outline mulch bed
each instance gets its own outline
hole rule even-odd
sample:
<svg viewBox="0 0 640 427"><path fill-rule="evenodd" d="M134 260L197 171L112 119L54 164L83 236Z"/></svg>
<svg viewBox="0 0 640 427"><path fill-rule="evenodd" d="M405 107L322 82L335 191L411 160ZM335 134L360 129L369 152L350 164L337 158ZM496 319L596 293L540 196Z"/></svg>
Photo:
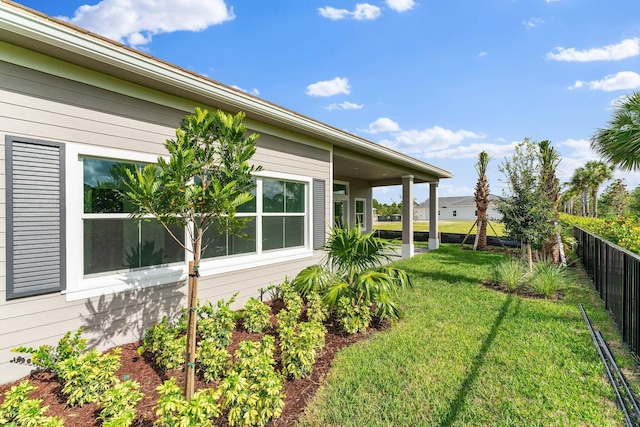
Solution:
<svg viewBox="0 0 640 427"><path fill-rule="evenodd" d="M331 320L326 325L328 331L325 338L325 346L317 355L313 370L307 377L296 380L286 380L283 387L285 407L281 416L266 425L273 427L293 425L317 390L331 366L335 354L339 349L350 345L367 337L376 330L390 327L388 322L375 324L366 332L353 335L348 335L340 331L336 320ZM139 382L141 392L145 395L137 406L138 416L132 425L140 427L151 427L155 419L154 407L159 397L156 387L171 377L176 377L179 386L184 385L184 373L179 370L163 372L156 366L151 356L146 352L141 356L136 352L141 342L122 345L121 366L117 373L119 379L128 378ZM29 397L43 400L42 404L50 407L45 415L63 417L66 426L101 426L100 422L96 420L99 410L96 404L86 404L81 407L67 407L66 396L61 392L63 383L51 372L36 372L18 381L0 386L0 403L4 401L4 392L21 381L27 379L37 388ZM233 335L233 343L227 348L232 355L240 342L247 339L258 341L264 334L247 333L239 323ZM206 383L196 378L196 390L208 387L217 387L217 383ZM276 368L280 370L280 355L277 337L274 357L276 361ZM228 426L225 413L214 422L218 426Z"/></svg>

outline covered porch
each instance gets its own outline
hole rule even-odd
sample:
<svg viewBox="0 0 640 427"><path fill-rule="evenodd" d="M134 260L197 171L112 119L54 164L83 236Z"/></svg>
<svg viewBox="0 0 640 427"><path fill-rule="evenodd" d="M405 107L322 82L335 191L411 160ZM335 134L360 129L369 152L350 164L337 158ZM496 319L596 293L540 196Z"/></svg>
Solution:
<svg viewBox="0 0 640 427"><path fill-rule="evenodd" d="M410 258L415 254L413 233L414 207L414 185L419 184L428 184L430 197L429 249L439 248L438 219L438 186L440 179L451 178L452 174L448 171L418 160L381 146L376 146L377 150L371 150L371 146L359 151L335 146L332 157L333 181L332 186L331 207L333 222L332 226L337 225L349 227L360 226L366 231L371 231L373 223L372 204L372 188L388 186L401 186L402 204L402 239L401 254L402 258Z"/></svg>

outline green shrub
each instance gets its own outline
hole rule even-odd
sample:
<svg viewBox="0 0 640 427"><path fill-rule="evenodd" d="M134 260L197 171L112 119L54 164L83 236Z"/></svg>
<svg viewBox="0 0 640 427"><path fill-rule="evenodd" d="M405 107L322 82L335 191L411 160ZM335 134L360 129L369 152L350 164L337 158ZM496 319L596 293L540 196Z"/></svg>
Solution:
<svg viewBox="0 0 640 427"><path fill-rule="evenodd" d="M604 239L609 241L635 253L640 254L640 218L633 216L628 216L604 219L582 217L578 217L565 214L561 214L560 219L563 224L574 225L599 236Z"/></svg>
<svg viewBox="0 0 640 427"><path fill-rule="evenodd" d="M11 352L24 353L30 353L32 358L32 363L43 369L49 370L56 374L59 374L57 364L71 357L78 357L86 348L86 339L80 337L84 329L79 328L72 337L70 330L59 340L58 345L54 347L47 345L43 345L36 349L22 346L12 349Z"/></svg>
<svg viewBox="0 0 640 427"><path fill-rule="evenodd" d="M102 422L102 427L127 427L131 425L137 416L136 407L137 403L142 399L143 395L140 391L140 384L135 381L126 381L122 382L118 381L114 386L105 391L99 403L101 409L99 418Z"/></svg>
<svg viewBox="0 0 640 427"><path fill-rule="evenodd" d="M337 313L339 318L340 325L344 331L350 334L354 334L358 332L364 332L370 325L372 318L372 314L370 306L366 304L354 304L350 298L346 297L341 297L338 301Z"/></svg>
<svg viewBox="0 0 640 427"><path fill-rule="evenodd" d="M271 326L270 315L270 308L262 302L253 298L247 301L244 306L244 325L248 332L253 332L260 333L267 329Z"/></svg>
<svg viewBox="0 0 640 427"><path fill-rule="evenodd" d="M509 292L515 292L521 287L525 278L525 266L521 261L511 258L493 265L492 272L492 282L499 285L504 285Z"/></svg>
<svg viewBox="0 0 640 427"><path fill-rule="evenodd" d="M186 358L185 354L186 348L186 336L182 334L184 331L179 327L170 324L164 316L162 321L153 325L145 334L143 345L138 350L139 354L148 349L154 356L156 362L164 371L177 369L184 365Z"/></svg>
<svg viewBox="0 0 640 427"><path fill-rule="evenodd" d="M316 292L310 292L307 296L307 320L312 321L322 323L329 318L329 311L327 306L324 303L321 296Z"/></svg>
<svg viewBox="0 0 640 427"><path fill-rule="evenodd" d="M64 420L56 417L45 416L49 406L41 407L42 399L31 399L27 396L37 388L27 381L22 381L18 385L12 386L9 390L5 392L5 400L0 406L0 425L4 426L23 427L59 427L64 426Z"/></svg>
<svg viewBox="0 0 640 427"><path fill-rule="evenodd" d="M158 426L169 427L197 426L208 427L214 425L212 420L220 416L220 407L217 402L220 397L220 391L209 388L196 391L191 400L187 402L183 394L183 390L177 386L175 377L172 377L161 385L157 387L160 397L155 408L157 418L154 425Z"/></svg>
<svg viewBox="0 0 640 427"><path fill-rule="evenodd" d="M530 287L539 295L548 298L555 294L566 286L569 280L565 268L559 265L555 265L550 263L535 263L533 274L530 281Z"/></svg>
<svg viewBox="0 0 640 427"><path fill-rule="evenodd" d="M270 419L280 417L284 405L282 388L283 384L283 378L274 368L275 362L273 358L274 344L274 337L266 334L260 342L245 341L241 342L235 354L236 362L225 378L222 380L220 388L223 396L222 404L224 408L229 408L228 421L231 426L239 425L244 426L264 426Z"/></svg>
<svg viewBox="0 0 640 427"><path fill-rule="evenodd" d="M235 301L236 293L227 302L224 299L218 300L215 309L210 301L200 308L200 312L201 318L198 323L198 331L202 339L212 339L216 341L219 347L227 347L232 341L232 333L235 328L236 316L236 312L229 307Z"/></svg>
<svg viewBox="0 0 640 427"><path fill-rule="evenodd" d="M287 326L279 330L282 365L282 374L297 379L303 377L312 371L317 351L323 347L326 330L322 324L317 322L304 322L293 327Z"/></svg>
<svg viewBox="0 0 640 427"><path fill-rule="evenodd" d="M100 354L97 350L93 349L78 356L71 357L59 363L60 376L64 383L62 392L68 396L66 404L82 406L86 403L96 402L100 401L103 393L116 384L117 380L115 373L119 368L121 364L120 359L121 348L117 347L108 353Z"/></svg>
<svg viewBox="0 0 640 427"><path fill-rule="evenodd" d="M208 382L215 381L221 378L231 365L231 356L225 348L221 348L215 340L209 338L199 342L199 346L196 355L198 370L201 374L204 381Z"/></svg>

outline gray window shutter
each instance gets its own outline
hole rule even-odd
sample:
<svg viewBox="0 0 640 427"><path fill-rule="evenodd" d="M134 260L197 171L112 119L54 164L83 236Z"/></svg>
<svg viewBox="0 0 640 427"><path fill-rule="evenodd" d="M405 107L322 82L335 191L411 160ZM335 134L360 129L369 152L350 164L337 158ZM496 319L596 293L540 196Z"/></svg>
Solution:
<svg viewBox="0 0 640 427"><path fill-rule="evenodd" d="M326 180L313 179L313 249L322 249L323 245L325 244L326 234L325 228L326 224L325 211L326 213Z"/></svg>
<svg viewBox="0 0 640 427"><path fill-rule="evenodd" d="M12 299L60 291L65 288L65 247L64 148L63 144L8 137L6 143L7 245L7 299Z"/></svg>

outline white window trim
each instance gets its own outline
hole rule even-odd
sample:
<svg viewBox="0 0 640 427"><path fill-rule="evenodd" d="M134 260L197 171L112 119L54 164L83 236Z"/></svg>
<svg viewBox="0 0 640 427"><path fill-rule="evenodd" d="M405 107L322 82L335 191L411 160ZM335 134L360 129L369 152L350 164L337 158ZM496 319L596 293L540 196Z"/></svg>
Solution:
<svg viewBox="0 0 640 427"><path fill-rule="evenodd" d="M67 255L66 259L67 279L66 290L62 291L67 301L73 301L148 287L179 282L186 282L188 275L188 261L194 258L185 249L185 262L162 266L90 277L83 277L83 260L84 252L82 227L84 199L78 183L84 182L82 157L92 157L132 162L151 163L157 162L158 155L103 147L66 143L66 178L67 210L66 223ZM311 242L311 228L313 211L311 203L312 178L298 175L262 171L254 175L261 177L303 182L305 186L306 219L304 229L305 246L301 247L225 257L201 261L200 272L203 277L260 267L267 265L313 257ZM262 239L261 228L257 227L257 239ZM256 221L262 219L258 214Z"/></svg>

